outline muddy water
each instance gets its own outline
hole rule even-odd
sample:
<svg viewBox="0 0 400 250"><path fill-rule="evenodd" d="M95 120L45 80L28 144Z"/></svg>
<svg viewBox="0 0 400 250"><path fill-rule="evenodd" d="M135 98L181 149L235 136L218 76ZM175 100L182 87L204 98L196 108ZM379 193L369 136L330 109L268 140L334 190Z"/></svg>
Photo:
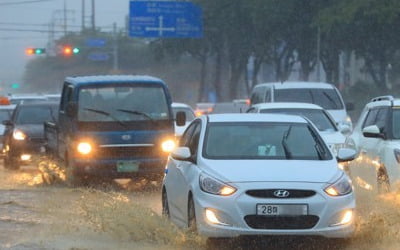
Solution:
<svg viewBox="0 0 400 250"><path fill-rule="evenodd" d="M400 193L392 193L380 196L363 189L357 189L358 216L357 231L353 238L347 241L338 241L325 239L276 237L272 238L243 238L227 241L211 243L200 237L190 235L172 225L160 216L161 209L160 194L157 184L144 181L135 183L124 181L113 183L102 184L94 188L71 188L62 183L47 185L43 183L42 175L33 167L24 168L19 171L6 171L0 165L0 249L155 249L400 249Z"/></svg>

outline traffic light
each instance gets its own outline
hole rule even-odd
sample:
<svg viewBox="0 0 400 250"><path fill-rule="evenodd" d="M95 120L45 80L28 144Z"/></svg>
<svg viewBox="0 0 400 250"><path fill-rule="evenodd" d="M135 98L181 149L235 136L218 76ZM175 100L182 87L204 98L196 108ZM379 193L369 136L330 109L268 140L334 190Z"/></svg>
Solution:
<svg viewBox="0 0 400 250"><path fill-rule="evenodd" d="M70 56L76 54L78 54L80 51L80 49L76 47L68 46L63 46L62 49L62 54L65 56Z"/></svg>
<svg viewBox="0 0 400 250"><path fill-rule="evenodd" d="M25 51L27 55L38 55L46 53L46 49L44 48L27 48L26 51Z"/></svg>

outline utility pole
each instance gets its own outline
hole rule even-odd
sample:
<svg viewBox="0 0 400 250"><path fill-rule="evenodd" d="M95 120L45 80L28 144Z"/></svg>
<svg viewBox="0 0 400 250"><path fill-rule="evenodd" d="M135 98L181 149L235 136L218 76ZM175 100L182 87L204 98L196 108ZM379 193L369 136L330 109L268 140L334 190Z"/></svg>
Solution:
<svg viewBox="0 0 400 250"><path fill-rule="evenodd" d="M116 72L117 72L119 67L118 56L118 47L117 30L117 24L115 23L113 23L113 71Z"/></svg>
<svg viewBox="0 0 400 250"><path fill-rule="evenodd" d="M95 26L95 0L92 0L92 7L91 5L92 9L92 21L91 19L92 23L92 30L94 33L96 29Z"/></svg>
<svg viewBox="0 0 400 250"><path fill-rule="evenodd" d="M64 0L64 7L63 11L64 19L64 26L63 24L64 28L64 36L66 36L67 32L67 13L66 0Z"/></svg>
<svg viewBox="0 0 400 250"><path fill-rule="evenodd" d="M82 22L82 28L80 29L84 30L85 28L85 0L82 0L82 16L81 14Z"/></svg>

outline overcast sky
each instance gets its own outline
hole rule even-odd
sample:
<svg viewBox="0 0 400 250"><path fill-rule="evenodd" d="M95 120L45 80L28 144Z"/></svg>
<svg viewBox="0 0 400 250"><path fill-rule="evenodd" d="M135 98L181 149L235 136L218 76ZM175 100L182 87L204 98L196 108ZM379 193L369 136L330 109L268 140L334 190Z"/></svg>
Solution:
<svg viewBox="0 0 400 250"><path fill-rule="evenodd" d="M0 46L1 50L0 65L0 83L5 83L20 82L23 74L25 65L32 57L25 55L25 48L30 47L45 47L49 38L49 24L54 21L56 25L56 30L63 31L64 3L66 4L67 14L67 25L69 30L79 30L82 23L82 0L0 0ZM129 0L95 0L95 24L105 30L110 30L114 22L120 27L125 26L125 19L129 12ZM86 26L90 25L91 7L92 0L85 0ZM46 32L30 32L30 30L42 30Z"/></svg>

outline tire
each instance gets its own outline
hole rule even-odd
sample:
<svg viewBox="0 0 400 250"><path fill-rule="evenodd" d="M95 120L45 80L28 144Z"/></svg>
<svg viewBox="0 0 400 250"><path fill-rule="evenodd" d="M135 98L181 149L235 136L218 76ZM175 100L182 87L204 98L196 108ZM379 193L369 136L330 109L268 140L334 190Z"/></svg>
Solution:
<svg viewBox="0 0 400 250"><path fill-rule="evenodd" d="M190 195L188 203L188 228L189 232L193 233L197 233L197 223L195 209L195 205L192 197Z"/></svg>
<svg viewBox="0 0 400 250"><path fill-rule="evenodd" d="M170 214L168 201L167 194L165 188L163 188L162 195L162 215L165 217L169 219L170 218Z"/></svg>
<svg viewBox="0 0 400 250"><path fill-rule="evenodd" d="M20 166L17 160L11 156L7 153L4 158L4 168L6 169L15 170L19 170L20 168Z"/></svg>
<svg viewBox="0 0 400 250"><path fill-rule="evenodd" d="M380 194L384 194L390 192L390 183L389 178L385 169L386 168L381 167L377 172L377 183L378 193Z"/></svg>
<svg viewBox="0 0 400 250"><path fill-rule="evenodd" d="M70 164L70 160L67 156L66 159L65 157L66 161L64 164L65 168L65 174L67 186L68 185L72 187L78 187L83 185L84 183L83 179L84 180L83 176L79 174L74 166Z"/></svg>

